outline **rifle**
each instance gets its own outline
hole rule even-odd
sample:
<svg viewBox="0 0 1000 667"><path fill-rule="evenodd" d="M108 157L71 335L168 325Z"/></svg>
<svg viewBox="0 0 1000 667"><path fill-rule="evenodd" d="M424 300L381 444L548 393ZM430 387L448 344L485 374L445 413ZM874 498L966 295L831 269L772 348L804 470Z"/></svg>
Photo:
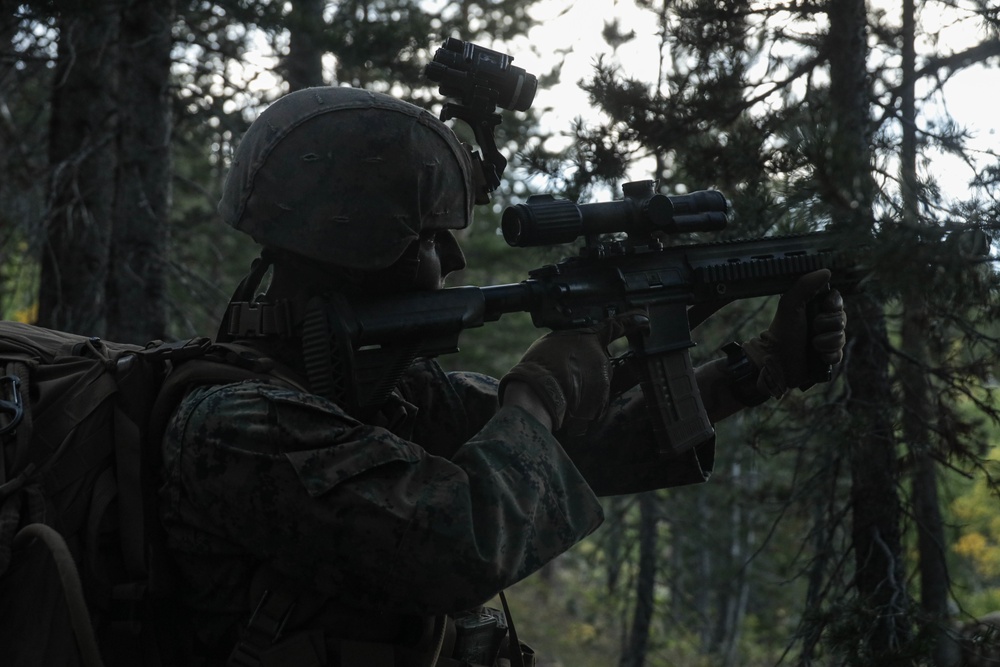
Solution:
<svg viewBox="0 0 1000 667"><path fill-rule="evenodd" d="M309 303L304 321L303 348L308 352L312 388L358 415L378 408L414 359L458 352L461 332L499 320L505 313L528 312L536 327L558 330L592 326L615 314L641 309L649 314L649 328L627 334L629 350L615 361L613 393L619 393L640 384L649 409L658 450L664 457L681 453L715 435L699 394L690 357L691 331L721 307L735 300L783 293L802 275L824 267L832 271L831 288L854 292L864 275L860 254L835 233L823 232L732 241L665 246L664 235L723 230L728 222L728 201L719 191L707 190L673 197L654 192L654 181L640 181L624 185L624 200L580 205L548 194L536 195L503 211L502 230L507 244L518 247L564 243L585 237L579 255L530 271L527 279L515 284L457 287L354 301L342 295ZM816 358L809 384L830 379L831 369Z"/></svg>

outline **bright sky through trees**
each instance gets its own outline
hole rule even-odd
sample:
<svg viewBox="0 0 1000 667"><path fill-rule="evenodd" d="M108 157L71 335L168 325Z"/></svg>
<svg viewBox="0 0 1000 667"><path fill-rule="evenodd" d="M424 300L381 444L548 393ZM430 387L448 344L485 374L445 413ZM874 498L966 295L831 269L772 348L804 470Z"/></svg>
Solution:
<svg viewBox="0 0 1000 667"><path fill-rule="evenodd" d="M566 129L573 118L580 116L586 119L594 114L583 91L577 85L580 80L589 77L598 54L604 54L620 65L624 75L649 82L656 81L659 62L657 27L650 12L639 10L631 0L545 0L534 10L541 23L528 37L513 43L509 50L517 65L531 72L545 72L560 58L564 58L560 85L550 90L538 90L535 108L553 108L546 121L555 131ZM993 102L994 91L1000 90L1000 70L976 66L953 77L938 98L955 121L972 132L971 151L997 152L1000 148L1000 117ZM958 10L943 14L940 3L919 3L923 24L941 28L941 40L936 44L918 43L918 54L932 52L947 53L959 51L988 36ZM947 191L961 198L972 175L968 167L952 156L935 155L931 170ZM617 18L623 31L634 30L637 37L616 53L605 43L601 35L604 23ZM893 21L898 23L901 7L899 0L875 0L869 3L875 9L882 8ZM649 177L636 172L635 178ZM927 93L918 89L918 98Z"/></svg>
<svg viewBox="0 0 1000 667"><path fill-rule="evenodd" d="M594 119L596 113L578 83L592 74L597 57L602 54L619 65L623 75L652 83L657 79L660 61L658 28L650 12L637 9L634 0L542 0L531 10L540 23L527 37L520 37L509 44L483 44L488 47L503 50L513 56L515 65L537 74L545 73L562 61L560 84L551 88L540 88L534 104L535 109L551 109L542 119L548 129L557 132L566 131L574 118ZM971 151L998 152L1000 137L1000 118L993 101L993 91L1000 89L1000 70L977 66L953 76L937 99L957 123L970 131L974 139L970 144ZM962 20L962 15L931 14L940 9L940 3L922 3L921 19L926 25L943 26L939 44L918 44L918 53L958 51L987 37L971 20ZM248 53L243 62L232 66L241 69L232 76L254 80L256 89L273 89L281 84L272 72L275 64L265 39L260 39L260 51ZM948 193L962 198L973 175L968 166L953 156L934 154L931 171ZM602 38L605 21L618 20L622 32L635 31L635 38L616 52ZM873 0L869 5L883 8L891 18L899 16L900 0ZM638 163L630 176L639 179L650 178L645 165ZM426 46L431 53L438 45L430 44ZM922 112L925 116L932 112L925 108ZM918 90L918 98L927 92Z"/></svg>

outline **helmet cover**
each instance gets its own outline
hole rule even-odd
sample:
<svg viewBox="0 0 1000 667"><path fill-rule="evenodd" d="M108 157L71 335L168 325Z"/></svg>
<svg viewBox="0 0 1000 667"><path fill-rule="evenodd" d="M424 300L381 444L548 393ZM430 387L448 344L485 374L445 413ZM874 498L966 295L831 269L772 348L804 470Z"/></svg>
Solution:
<svg viewBox="0 0 1000 667"><path fill-rule="evenodd" d="M227 223L253 237L257 243L346 268L375 271L392 265L424 229L462 229L470 223L474 199L471 156L448 126L421 108L381 93L346 87L316 87L293 92L275 101L253 122L237 147L218 210Z"/></svg>

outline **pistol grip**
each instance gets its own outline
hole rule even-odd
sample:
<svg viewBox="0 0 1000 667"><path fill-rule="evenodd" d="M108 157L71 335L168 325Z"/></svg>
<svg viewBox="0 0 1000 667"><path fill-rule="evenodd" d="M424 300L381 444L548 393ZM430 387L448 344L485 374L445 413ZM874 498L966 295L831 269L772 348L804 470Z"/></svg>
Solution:
<svg viewBox="0 0 1000 667"><path fill-rule="evenodd" d="M815 335L814 324L816 316L820 313L822 301L826 298L830 291L831 287L827 285L809 300L806 305L807 331L806 348L806 374L807 380L798 387L804 392L816 383L832 381L832 366L825 361L820 354L813 346L812 342Z"/></svg>

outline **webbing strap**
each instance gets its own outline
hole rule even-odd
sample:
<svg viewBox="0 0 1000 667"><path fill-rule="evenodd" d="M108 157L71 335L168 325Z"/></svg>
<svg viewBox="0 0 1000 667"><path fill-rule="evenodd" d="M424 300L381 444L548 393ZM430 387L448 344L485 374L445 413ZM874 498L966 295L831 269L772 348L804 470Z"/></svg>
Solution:
<svg viewBox="0 0 1000 667"><path fill-rule="evenodd" d="M122 547L126 569L129 575L136 579L144 577L147 573L145 546L144 496L142 482L142 436L138 425L122 410L121 406L116 405L114 411L115 452L119 501L118 505Z"/></svg>
<svg viewBox="0 0 1000 667"><path fill-rule="evenodd" d="M94 483L93 490L91 495L85 529L86 539L85 544L87 549L85 563L94 564L101 562L99 552L101 544L100 535L103 519L108 508L118 495L118 490L115 480L113 468L109 467L102 471ZM97 590L87 593L104 596L97 602L106 608L110 603L110 593L112 582L105 577L105 572L94 572L93 573L101 585Z"/></svg>
<svg viewBox="0 0 1000 667"><path fill-rule="evenodd" d="M280 642L287 622L295 608L296 597L280 589L264 591L250 620L242 630L240 639L229 656L227 667L321 667L326 664L326 647L320 634L319 641L309 633L298 633Z"/></svg>
<svg viewBox="0 0 1000 667"><path fill-rule="evenodd" d="M510 655L511 667L523 667L523 660L520 648L520 644L506 598L502 590L499 595L507 622L509 635Z"/></svg>
<svg viewBox="0 0 1000 667"><path fill-rule="evenodd" d="M79 574L72 556L62 536L49 526L33 522L21 529L14 538L15 544L22 544L32 539L38 539L50 550L62 585L72 628L73 628L82 663L87 667L104 667L101 658L89 613L84 596Z"/></svg>
<svg viewBox="0 0 1000 667"><path fill-rule="evenodd" d="M12 543L21 521L22 496L18 494L0 501L0 576L5 573L10 564L12 556Z"/></svg>
<svg viewBox="0 0 1000 667"><path fill-rule="evenodd" d="M506 597L501 590L498 595L501 601L508 626L509 636L509 658L511 667L534 667L534 652L529 648L521 644L518 638ZM530 664L525 665L526 657L528 657Z"/></svg>

